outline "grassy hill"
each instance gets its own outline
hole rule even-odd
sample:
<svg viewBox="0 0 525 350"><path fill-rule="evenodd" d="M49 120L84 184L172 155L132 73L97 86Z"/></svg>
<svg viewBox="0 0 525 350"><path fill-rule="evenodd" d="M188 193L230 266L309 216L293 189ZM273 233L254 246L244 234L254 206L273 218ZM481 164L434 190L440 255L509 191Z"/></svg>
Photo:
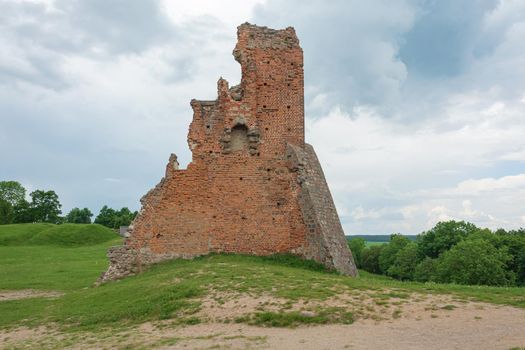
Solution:
<svg viewBox="0 0 525 350"><path fill-rule="evenodd" d="M106 330L113 327L123 327L147 321L169 319L178 324L192 324L206 321L206 315L202 314L203 307L211 302L221 305L245 298L272 298L253 312L241 315L222 317L221 322L235 322L271 326L292 326L300 324L350 323L357 317L369 317L363 300L368 300L381 309L381 313L392 313L394 308L415 293L452 294L459 300L476 300L525 307L524 289L520 288L507 288L410 283L362 272L358 278L350 278L327 271L319 264L289 256L258 257L237 255L212 255L191 260L175 260L154 266L137 276L95 287L94 282L109 265L105 256L107 248L121 242L114 233L95 225L9 225L0 228L0 291L30 289L59 291L64 295L57 298L37 298L0 301L0 328L28 325L33 326L51 323L67 329ZM322 303L342 295L350 296L356 300L344 307ZM304 303L304 308L316 316L307 315L291 307L299 302Z"/></svg>
<svg viewBox="0 0 525 350"><path fill-rule="evenodd" d="M112 229L96 224L65 224L57 225L45 223L35 223L33 224L0 225L0 246L27 246L42 245L65 246L71 247L76 246L83 246L99 244L119 237Z"/></svg>

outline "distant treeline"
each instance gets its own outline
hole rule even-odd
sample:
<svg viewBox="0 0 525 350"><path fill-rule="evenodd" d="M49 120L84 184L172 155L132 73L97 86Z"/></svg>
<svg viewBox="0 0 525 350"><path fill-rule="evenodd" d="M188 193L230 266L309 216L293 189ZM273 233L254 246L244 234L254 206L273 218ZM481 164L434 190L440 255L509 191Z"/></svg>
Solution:
<svg viewBox="0 0 525 350"><path fill-rule="evenodd" d="M366 245L366 241L379 236L353 236L349 241L349 246L352 251L357 267L369 272L386 275L401 280L411 280L423 282L434 282L476 285L525 286L525 229L511 230L498 229L494 231L484 228L480 228L471 223L460 221L439 222L435 227L416 236L415 240L399 234L394 234L389 237L384 244Z"/></svg>
<svg viewBox="0 0 525 350"><path fill-rule="evenodd" d="M391 237L391 235L351 235L345 237L349 240L355 238L361 238L368 242L389 242ZM402 235L412 241L416 240L417 236L418 235Z"/></svg>
<svg viewBox="0 0 525 350"><path fill-rule="evenodd" d="M65 223L90 224L93 213L87 208L74 208L66 215L62 217L61 204L58 195L53 190L36 190L30 193L30 201L26 201L26 190L18 181L0 181L0 224L35 223L51 223L58 224ZM137 212L132 212L126 207L116 210L104 205L93 222L110 228L117 229L121 226L129 226L137 214Z"/></svg>

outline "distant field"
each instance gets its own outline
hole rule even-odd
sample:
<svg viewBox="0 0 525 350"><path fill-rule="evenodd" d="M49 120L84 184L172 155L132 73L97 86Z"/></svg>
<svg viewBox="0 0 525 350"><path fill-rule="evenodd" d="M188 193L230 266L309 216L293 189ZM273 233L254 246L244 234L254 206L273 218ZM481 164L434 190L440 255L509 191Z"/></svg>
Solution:
<svg viewBox="0 0 525 350"><path fill-rule="evenodd" d="M385 242L379 241L366 241L366 246L371 246L385 244L389 242L387 241L383 241Z"/></svg>
<svg viewBox="0 0 525 350"><path fill-rule="evenodd" d="M255 309L240 315L224 316L221 322L268 326L291 327L302 324L352 323L355 318L389 316L413 293L438 295L451 294L458 300L479 300L494 303L525 307L524 288L507 288L429 284L396 281L386 277L360 272L359 278L350 278L326 271L321 265L289 256L259 257L236 255L212 255L191 260L176 260L156 265L139 275L97 287L93 284L108 265L106 254L108 247L122 242L116 234L101 229L95 225L69 225L53 226L11 225L0 227L0 281L0 293L25 290L55 291L64 295L53 298L37 297L13 300L0 299L0 330L26 325L33 326L52 324L61 331L84 332L107 337L121 329L149 321L170 320L177 325L208 322L202 311L210 302L220 305L232 305L237 300L247 304L251 297L277 301L263 302ZM349 295L372 303L375 307L369 310L360 306L361 302L343 307L324 304L324 301L340 295ZM78 341L75 335L50 340L50 348L70 347ZM305 308L316 316L306 316L291 307L306 300ZM76 234L80 231L91 239ZM232 306L234 310L243 310Z"/></svg>
<svg viewBox="0 0 525 350"><path fill-rule="evenodd" d="M347 239L350 240L353 238L362 238L366 241L366 245L369 246L384 244L389 242L390 240L390 235L352 235L350 236L346 236ZM415 235L403 235L406 237L411 240L415 240L417 236Z"/></svg>

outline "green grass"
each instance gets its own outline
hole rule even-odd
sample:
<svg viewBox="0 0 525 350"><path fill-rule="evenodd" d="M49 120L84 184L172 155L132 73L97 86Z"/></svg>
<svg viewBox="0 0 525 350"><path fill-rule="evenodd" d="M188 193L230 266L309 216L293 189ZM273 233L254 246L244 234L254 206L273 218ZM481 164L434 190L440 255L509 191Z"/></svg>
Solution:
<svg viewBox="0 0 525 350"><path fill-rule="evenodd" d="M23 246L46 245L51 245L68 247L92 245L98 244L112 240L119 237L114 231L106 227L96 224L66 224L58 225L43 223L36 224L0 225L0 246Z"/></svg>
<svg viewBox="0 0 525 350"><path fill-rule="evenodd" d="M367 241L365 242L366 246L372 246L385 244L390 242L383 242L371 241Z"/></svg>
<svg viewBox="0 0 525 350"><path fill-rule="evenodd" d="M109 246L119 243L118 239L98 244L72 247L53 245L18 245L0 247L0 289L25 289L61 290L65 295L56 299L35 298L0 302L0 328L22 325L37 325L52 322L65 329L85 329L97 331L112 327L123 327L146 321L170 319L179 324L193 324L202 321L194 315L201 308L201 300L204 296L221 297L243 294L272 296L284 299L292 303L300 300L321 301L342 293L373 296L379 303L389 302L390 298L397 300L406 300L412 292L425 293L454 294L458 299L470 299L521 307L525 307L525 288L515 288L451 285L397 281L387 277L361 272L359 278L351 278L328 272L318 264L285 255L262 257L235 255L212 255L191 260L176 260L156 265L140 275L96 287L92 286L98 277L107 267L106 251ZM349 310L322 308L313 309L314 315L304 315L297 311L283 309L278 312L265 310L245 316L243 322L266 326L293 326L306 323L351 323L354 316ZM26 238L30 235L21 228L15 228ZM57 241L51 236L48 241Z"/></svg>
<svg viewBox="0 0 525 350"><path fill-rule="evenodd" d="M329 307L331 308L323 308L311 314L306 314L298 311L282 312L257 312L252 315L247 316L236 319L236 322L241 323L246 323L253 325L272 327L294 327L306 324L328 324L333 323L350 324L354 321L352 312L348 312L341 308Z"/></svg>

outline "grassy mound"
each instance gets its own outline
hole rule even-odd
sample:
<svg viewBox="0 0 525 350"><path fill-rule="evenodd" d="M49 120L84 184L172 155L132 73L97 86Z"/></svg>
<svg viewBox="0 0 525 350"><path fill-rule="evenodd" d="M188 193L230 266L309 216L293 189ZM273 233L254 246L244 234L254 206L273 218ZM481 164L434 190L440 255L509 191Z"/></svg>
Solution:
<svg viewBox="0 0 525 350"><path fill-rule="evenodd" d="M116 233L110 229L97 224L66 224L58 225L43 223L27 224L4 225L0 226L0 246L21 246L42 245L63 246L68 247L94 245L109 241L119 237Z"/></svg>
<svg viewBox="0 0 525 350"><path fill-rule="evenodd" d="M1 242L11 241L11 246L0 246L0 290L32 289L60 291L65 294L58 298L37 298L0 301L0 329L24 325L35 326L51 323L66 329L83 329L97 332L114 327L126 327L146 321L170 320L175 324L193 324L207 321L208 313L226 304L233 310L243 310L244 298L261 298L257 307L248 312L222 316L221 322L238 322L261 326L294 327L303 324L348 324L370 312L380 315L396 314L397 308L409 298L422 298L411 294L452 294L459 303L474 300L525 307L524 288L512 288L405 282L361 272L359 278L352 278L325 271L323 266L288 255L264 257L233 255L210 255L190 260L173 260L149 267L141 274L94 288L93 283L108 266L107 248L122 241L112 231L96 225L12 225L0 227ZM342 295L349 299L343 304L323 303L328 300L337 301ZM93 244L97 239L107 240L99 244ZM236 300L241 300L239 305L235 306Z"/></svg>

